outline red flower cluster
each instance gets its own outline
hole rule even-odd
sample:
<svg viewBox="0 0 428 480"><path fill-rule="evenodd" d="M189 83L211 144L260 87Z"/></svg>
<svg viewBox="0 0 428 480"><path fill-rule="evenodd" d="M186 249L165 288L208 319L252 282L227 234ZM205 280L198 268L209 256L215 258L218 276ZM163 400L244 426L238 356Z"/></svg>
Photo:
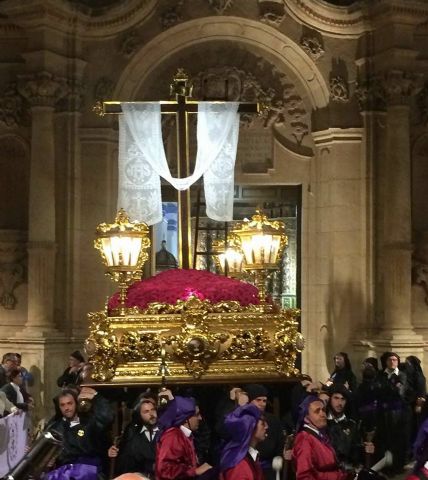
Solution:
<svg viewBox="0 0 428 480"><path fill-rule="evenodd" d="M214 303L233 300L237 301L243 306L259 303L258 290L254 285L203 270L170 269L162 272L152 277L134 283L128 290L126 306L130 308L136 306L143 309L153 302L165 303L173 305L179 300L184 300L193 295L202 300L206 299ZM118 292L110 298L108 306L110 310L118 307Z"/></svg>

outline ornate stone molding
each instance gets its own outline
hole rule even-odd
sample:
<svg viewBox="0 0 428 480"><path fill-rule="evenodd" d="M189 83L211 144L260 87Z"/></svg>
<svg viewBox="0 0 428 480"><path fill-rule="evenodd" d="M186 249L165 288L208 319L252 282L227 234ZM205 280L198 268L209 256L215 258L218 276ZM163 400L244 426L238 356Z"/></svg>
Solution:
<svg viewBox="0 0 428 480"><path fill-rule="evenodd" d="M356 87L355 94L359 107L360 111L383 111L386 107L386 94L382 83L378 77L371 76L361 82L357 82Z"/></svg>
<svg viewBox="0 0 428 480"><path fill-rule="evenodd" d="M304 51L311 57L313 61L316 61L322 57L325 53L325 51L321 41L318 37L314 36L304 36L301 40L301 45Z"/></svg>
<svg viewBox="0 0 428 480"><path fill-rule="evenodd" d="M27 262L27 257L24 240L25 236L22 232L4 230L0 232L0 306L8 310L14 310L18 301L15 295L15 291L18 286L26 282Z"/></svg>
<svg viewBox="0 0 428 480"><path fill-rule="evenodd" d="M417 102L420 113L421 122L424 126L428 124L428 84L425 84L424 86L418 95Z"/></svg>
<svg viewBox="0 0 428 480"><path fill-rule="evenodd" d="M23 3L12 0L3 0L0 7L0 12L8 16L15 24L24 27L39 25L41 18L61 31L66 32L78 29L80 37L100 37L116 35L134 26L141 24L150 16L158 4L160 0L129 0L121 2L98 15L94 15L91 8L82 9L71 2L59 2L55 0L27 0Z"/></svg>
<svg viewBox="0 0 428 480"><path fill-rule="evenodd" d="M0 97L0 122L4 123L8 127L12 127L16 126L21 123L22 120L25 113L25 110L22 97L20 96L18 92L16 83L13 83L6 86L3 91L2 95Z"/></svg>
<svg viewBox="0 0 428 480"><path fill-rule="evenodd" d="M283 21L285 17L285 13L284 2L281 0L259 0L260 21L275 27L279 27Z"/></svg>
<svg viewBox="0 0 428 480"><path fill-rule="evenodd" d="M287 124L291 129L291 133L299 145L308 133L309 129L307 114L303 101L293 84L286 75L276 69L260 58L257 62L257 67L254 72L245 71L231 66L210 68L198 74L192 78L193 89L195 98L203 99L218 100L261 102L266 107L258 117L254 115L241 115L241 126L248 127L257 126L267 128L274 126L281 126Z"/></svg>
<svg viewBox="0 0 428 480"><path fill-rule="evenodd" d="M74 112L78 112L82 110L84 103L84 96L85 86L80 82L72 81L68 82L69 93L65 96L61 98L58 102L57 106L59 111Z"/></svg>
<svg viewBox="0 0 428 480"><path fill-rule="evenodd" d="M420 92L423 87L423 74L401 71L403 70L389 70L383 78L383 85L385 90L387 105L406 105L412 96Z"/></svg>
<svg viewBox="0 0 428 480"><path fill-rule="evenodd" d="M18 92L29 102L31 106L49 106L54 107L59 100L71 91L65 78L58 77L48 72L40 72L40 73L25 75L20 75L18 78Z"/></svg>
<svg viewBox="0 0 428 480"><path fill-rule="evenodd" d="M160 17L160 22L163 29L167 29L172 27L178 23L182 20L182 8L185 0L178 0L175 5L169 7L163 11Z"/></svg>
<svg viewBox="0 0 428 480"><path fill-rule="evenodd" d="M208 2L211 7L217 15L223 15L227 9L229 9L233 4L233 0L208 0Z"/></svg>
<svg viewBox="0 0 428 480"><path fill-rule="evenodd" d="M425 302L428 306L428 264L420 263L416 263L413 267L413 283L422 287L426 295L425 298Z"/></svg>
<svg viewBox="0 0 428 480"><path fill-rule="evenodd" d="M340 76L335 76L330 79L330 97L332 101L336 102L347 103L349 100L349 88L344 78Z"/></svg>
<svg viewBox="0 0 428 480"><path fill-rule="evenodd" d="M104 101L112 98L114 89L114 85L113 81L106 77L101 77L95 85L94 90L94 97L95 101Z"/></svg>
<svg viewBox="0 0 428 480"><path fill-rule="evenodd" d="M136 31L130 31L125 34L122 38L121 42L119 46L119 52L123 55L128 58L132 56L140 46L143 42Z"/></svg>

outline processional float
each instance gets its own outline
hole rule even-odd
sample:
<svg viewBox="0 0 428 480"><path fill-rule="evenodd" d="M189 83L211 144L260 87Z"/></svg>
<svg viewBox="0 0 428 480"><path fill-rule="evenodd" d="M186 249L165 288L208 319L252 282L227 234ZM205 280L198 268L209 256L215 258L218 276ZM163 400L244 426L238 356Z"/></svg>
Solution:
<svg viewBox="0 0 428 480"><path fill-rule="evenodd" d="M188 190L179 192L179 220L180 269L168 270L141 281L143 265L148 260L150 245L150 230L144 222L132 221L124 210L119 210L115 222L99 224L96 233L95 247L100 251L108 275L119 284L119 292L108 301L103 311L88 314L91 324L85 347L94 368L93 379L108 385L204 383L276 382L299 375L299 371L295 366L296 356L303 348L303 338L298 329L298 311L294 309L282 309L266 297L265 283L267 275L276 269L287 241L283 222L269 220L260 210L250 219L235 224L224 243L217 245L217 259L219 266L226 269L227 276L190 268L190 196ZM159 102L162 114L172 113L176 115L178 173L180 177L189 177L187 114L198 112L198 102L190 99L191 95L187 77L180 69L171 86L175 100ZM100 115L122 113L122 104L118 102L105 102L98 107ZM256 113L259 108L258 104L240 103L237 112ZM242 280L242 271L253 277L252 283Z"/></svg>

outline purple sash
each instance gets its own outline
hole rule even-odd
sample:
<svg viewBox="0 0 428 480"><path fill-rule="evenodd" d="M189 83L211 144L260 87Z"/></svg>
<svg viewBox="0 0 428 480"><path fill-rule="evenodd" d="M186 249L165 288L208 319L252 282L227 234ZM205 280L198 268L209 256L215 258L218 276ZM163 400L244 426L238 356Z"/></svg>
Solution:
<svg viewBox="0 0 428 480"><path fill-rule="evenodd" d="M66 464L50 472L45 476L45 480L97 480L98 476L98 470L97 466L93 465L81 464Z"/></svg>

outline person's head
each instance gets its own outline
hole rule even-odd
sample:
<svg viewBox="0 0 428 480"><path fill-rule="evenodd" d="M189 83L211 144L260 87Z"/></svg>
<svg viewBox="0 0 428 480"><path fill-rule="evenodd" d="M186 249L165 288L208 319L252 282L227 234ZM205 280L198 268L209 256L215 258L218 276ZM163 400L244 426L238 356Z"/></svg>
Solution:
<svg viewBox="0 0 428 480"><path fill-rule="evenodd" d="M151 399L143 399L140 404L139 411L142 423L147 426L152 426L156 425L157 421L157 412L156 407L154 403Z"/></svg>
<svg viewBox="0 0 428 480"><path fill-rule="evenodd" d="M262 415L257 422L251 438L250 445L254 448L259 443L265 440L267 436L268 425L266 420L263 415Z"/></svg>
<svg viewBox="0 0 428 480"><path fill-rule="evenodd" d="M195 406L195 410L194 414L189 417L184 423L183 425L190 429L192 432L196 431L199 427L200 422L202 418L200 411L199 406Z"/></svg>
<svg viewBox="0 0 428 480"><path fill-rule="evenodd" d="M319 430L325 428L327 424L326 406L324 402L318 399L312 402L308 405L308 409L305 418L305 423L313 426Z"/></svg>
<svg viewBox="0 0 428 480"><path fill-rule="evenodd" d="M179 427L182 425L193 431L198 428L201 417L199 410L194 399L190 397L184 397L176 395L173 400L168 403L165 409L160 416L158 424L161 431L162 432L172 427Z"/></svg>
<svg viewBox="0 0 428 480"><path fill-rule="evenodd" d="M329 403L328 405L331 412L334 416L341 416L345 412L348 396L346 392L346 388L344 387L342 388L337 388L332 391L330 397Z"/></svg>
<svg viewBox="0 0 428 480"><path fill-rule="evenodd" d="M351 366L349 358L347 353L343 352L337 352L333 358L334 360L335 369L340 370L344 369L351 370Z"/></svg>
<svg viewBox="0 0 428 480"><path fill-rule="evenodd" d="M266 409L268 394L267 388L262 385L258 384L250 384L252 385L247 385L244 389L247 394L250 403L256 406L263 413Z"/></svg>
<svg viewBox="0 0 428 480"><path fill-rule="evenodd" d="M319 429L325 428L327 424L326 407L325 403L321 400L315 395L312 394L305 397L299 406L298 419L296 427L296 430L299 431L307 424L316 428Z"/></svg>
<svg viewBox="0 0 428 480"><path fill-rule="evenodd" d="M389 352L389 354L385 356L385 364L387 369L390 370L395 370L399 365L400 361L400 357L396 354L393 352Z"/></svg>
<svg viewBox="0 0 428 480"><path fill-rule="evenodd" d="M72 352L69 357L69 366L70 368L77 367L82 363L84 363L84 358L82 354L78 351L77 350L73 352Z"/></svg>
<svg viewBox="0 0 428 480"><path fill-rule="evenodd" d="M267 425L260 409L252 403L249 403L238 407L224 417L224 427L227 437L227 441L222 450L220 460L220 471L224 471L238 464L246 455L250 446L254 447L266 438Z"/></svg>
<svg viewBox="0 0 428 480"><path fill-rule="evenodd" d="M65 419L70 420L76 416L78 403L76 394L73 390L69 389L64 389L58 397L58 404L60 411L62 415Z"/></svg>
<svg viewBox="0 0 428 480"><path fill-rule="evenodd" d="M328 392L324 390L320 390L322 391L319 391L317 395L318 395L318 399L324 403L326 405L327 405L330 399L330 396Z"/></svg>
<svg viewBox="0 0 428 480"><path fill-rule="evenodd" d="M15 355L17 359L17 366L21 366L22 356L20 353L15 353Z"/></svg>
<svg viewBox="0 0 428 480"><path fill-rule="evenodd" d="M5 353L7 354L3 355L2 363L5 369L8 371L14 368L18 367L18 359L15 353Z"/></svg>
<svg viewBox="0 0 428 480"><path fill-rule="evenodd" d="M22 385L23 381L23 378L21 370L18 368L13 368L11 369L10 369L8 374L10 382L14 383L16 385Z"/></svg>

